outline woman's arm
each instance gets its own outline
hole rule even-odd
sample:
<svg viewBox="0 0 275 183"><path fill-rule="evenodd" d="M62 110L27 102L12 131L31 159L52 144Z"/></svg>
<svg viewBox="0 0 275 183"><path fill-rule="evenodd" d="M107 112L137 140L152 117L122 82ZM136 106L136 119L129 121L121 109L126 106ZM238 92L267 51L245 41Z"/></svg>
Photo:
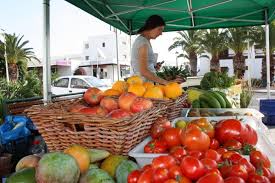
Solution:
<svg viewBox="0 0 275 183"><path fill-rule="evenodd" d="M140 67L140 71L141 75L149 80L162 84L164 84L164 85L168 83L169 82L165 80L161 78L160 78L153 73L149 70L148 69L148 46L146 45L144 45L140 47L138 51L138 56Z"/></svg>

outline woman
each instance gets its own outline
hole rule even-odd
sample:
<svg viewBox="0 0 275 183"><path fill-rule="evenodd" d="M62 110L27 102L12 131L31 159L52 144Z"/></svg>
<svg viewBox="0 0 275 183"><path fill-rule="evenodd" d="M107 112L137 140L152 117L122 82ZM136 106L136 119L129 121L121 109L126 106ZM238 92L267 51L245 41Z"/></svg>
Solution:
<svg viewBox="0 0 275 183"><path fill-rule="evenodd" d="M150 41L151 39L155 39L159 36L162 35L165 25L163 18L157 15L151 15L146 21L144 26L139 29L137 33L140 34L135 40L132 47L131 54L131 65L133 69L133 73L134 75L138 75L142 77L144 81L148 81L155 82L161 84L167 84L168 82L172 82L172 81L168 81L158 77L155 73L156 71L155 67L156 63L155 55L152 49L152 47ZM173 81L174 82L182 82L182 78L178 78L174 80Z"/></svg>

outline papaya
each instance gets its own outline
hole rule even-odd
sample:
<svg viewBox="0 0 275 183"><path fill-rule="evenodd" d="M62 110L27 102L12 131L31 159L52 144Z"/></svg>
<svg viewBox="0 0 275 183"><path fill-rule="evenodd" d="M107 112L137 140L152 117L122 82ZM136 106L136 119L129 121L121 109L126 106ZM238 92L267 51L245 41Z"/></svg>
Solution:
<svg viewBox="0 0 275 183"><path fill-rule="evenodd" d="M82 175L79 182L82 183L115 183L115 182L111 176L105 171L99 168L95 167L91 167L86 173Z"/></svg>
<svg viewBox="0 0 275 183"><path fill-rule="evenodd" d="M26 168L19 170L11 175L11 176L7 178L6 183L36 183L35 176L35 168L31 167L32 168Z"/></svg>
<svg viewBox="0 0 275 183"><path fill-rule="evenodd" d="M116 155L111 155L105 159L102 163L100 167L100 168L104 170L112 176L110 177L115 177L116 169L117 167L121 162L122 161L128 158L124 157L126 156Z"/></svg>
<svg viewBox="0 0 275 183"><path fill-rule="evenodd" d="M15 170L18 171L22 169L27 168L35 167L37 166L40 159L40 157L35 155L30 155L26 156L19 160L19 161L16 166Z"/></svg>
<svg viewBox="0 0 275 183"><path fill-rule="evenodd" d="M99 149L89 149L90 163L94 163L102 160L108 157L110 154L108 151Z"/></svg>
<svg viewBox="0 0 275 183"><path fill-rule="evenodd" d="M127 183L127 178L130 172L134 171L132 170L137 170L139 168L138 165L134 162L130 160L123 160L118 166L116 170L116 182L119 183Z"/></svg>
<svg viewBox="0 0 275 183"><path fill-rule="evenodd" d="M77 183L80 175L80 169L79 169L77 161L70 155L60 152L53 152L51 153L45 154L40 160L36 169L36 182L39 183Z"/></svg>
<svg viewBox="0 0 275 183"><path fill-rule="evenodd" d="M200 108L200 101L197 99L193 101L192 104L192 108Z"/></svg>

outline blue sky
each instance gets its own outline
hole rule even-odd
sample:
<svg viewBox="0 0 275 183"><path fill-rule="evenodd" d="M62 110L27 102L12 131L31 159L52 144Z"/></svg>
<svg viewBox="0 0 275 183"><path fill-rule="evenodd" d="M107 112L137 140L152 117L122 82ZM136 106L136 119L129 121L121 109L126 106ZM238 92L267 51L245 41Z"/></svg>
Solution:
<svg viewBox="0 0 275 183"><path fill-rule="evenodd" d="M51 56L59 56L71 54L78 54L82 52L83 42L88 39L89 36L105 34L109 34L111 33L109 25L88 14L67 2L63 0L50 0L50 20L51 28L50 26L51 42ZM42 57L42 45L43 13L43 0L0 0L0 28L5 29L7 33L14 33L24 35L24 40L29 40L30 42L28 46L33 48L38 57ZM170 60L172 65L175 60L175 56L174 52L168 53L167 49L173 41L173 37L175 37L175 33L164 33L164 35L151 42L155 52L159 53L159 60Z"/></svg>

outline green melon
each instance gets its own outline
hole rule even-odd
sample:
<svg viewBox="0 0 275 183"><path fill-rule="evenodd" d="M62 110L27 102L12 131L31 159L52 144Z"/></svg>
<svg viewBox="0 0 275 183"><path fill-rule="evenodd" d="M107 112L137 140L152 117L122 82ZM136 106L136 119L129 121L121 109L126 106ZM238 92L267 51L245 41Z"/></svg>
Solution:
<svg viewBox="0 0 275 183"><path fill-rule="evenodd" d="M36 183L35 178L35 168L25 168L23 169L22 169L14 173L9 177L7 179L6 183Z"/></svg>

